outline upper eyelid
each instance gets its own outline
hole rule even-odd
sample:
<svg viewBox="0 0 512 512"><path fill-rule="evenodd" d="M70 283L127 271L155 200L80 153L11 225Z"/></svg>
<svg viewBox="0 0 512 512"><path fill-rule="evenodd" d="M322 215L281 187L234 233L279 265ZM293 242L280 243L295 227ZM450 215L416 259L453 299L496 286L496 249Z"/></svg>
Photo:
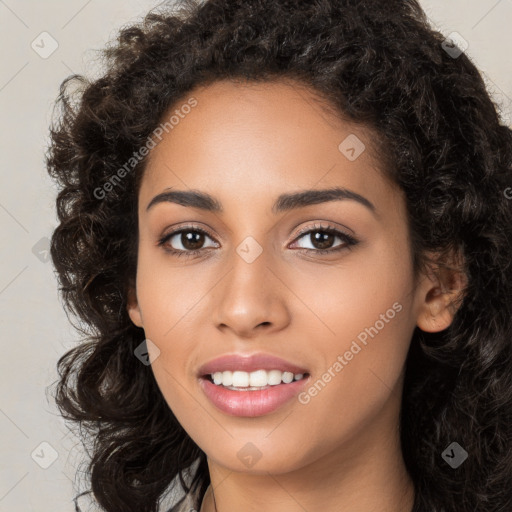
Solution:
<svg viewBox="0 0 512 512"><path fill-rule="evenodd" d="M311 226L306 226L300 229L298 233L295 236L297 237L311 232L318 231L327 230L325 231L333 230L338 232L342 234L346 234L348 236L352 236L348 233L347 234L343 228L337 227L332 224L328 224L324 226L318 225L318 227L315 222L315 225ZM348 228L344 228L348 231Z"/></svg>

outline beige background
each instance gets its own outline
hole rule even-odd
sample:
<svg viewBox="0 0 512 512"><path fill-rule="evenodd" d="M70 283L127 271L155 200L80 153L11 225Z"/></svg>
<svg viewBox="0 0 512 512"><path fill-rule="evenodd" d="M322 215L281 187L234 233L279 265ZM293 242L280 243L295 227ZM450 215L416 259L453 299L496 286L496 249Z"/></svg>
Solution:
<svg viewBox="0 0 512 512"><path fill-rule="evenodd" d="M0 425L2 451L0 469L0 512L35 511L41 512L72 511L74 471L81 454L75 437L67 432L44 388L56 379L55 363L77 337L60 305L53 270L45 252L46 239L56 225L54 210L55 190L46 173L43 157L52 105L62 80L73 72L91 71L95 51L116 35L117 28L134 20L159 3L145 0L118 0L103 2L98 0L44 1L0 0L0 40L3 50L0 85L1 130L2 150L0 154L0 258L0 314L2 330ZM422 4L434 25L446 35L456 31L469 43L467 53L484 73L490 89L503 108L503 117L510 126L512 120L512 76L510 62L512 46L512 0L423 0ZM56 51L44 60L30 45L43 32L47 32L59 43ZM45 38L45 49L51 48L49 36ZM40 466L51 463L47 470Z"/></svg>

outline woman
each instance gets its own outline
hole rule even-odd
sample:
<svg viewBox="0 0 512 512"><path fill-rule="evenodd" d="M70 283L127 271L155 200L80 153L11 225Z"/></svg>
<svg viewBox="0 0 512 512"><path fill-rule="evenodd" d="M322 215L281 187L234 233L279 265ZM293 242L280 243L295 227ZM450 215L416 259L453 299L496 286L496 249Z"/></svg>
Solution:
<svg viewBox="0 0 512 512"><path fill-rule="evenodd" d="M94 443L90 467L91 491L96 502L106 511L198 510L202 512L265 511L508 511L511 507L512 344L511 299L512 273L511 132L500 120L475 65L429 26L417 1L323 0L313 3L284 0L237 1L185 2L177 12L148 13L143 23L122 29L117 43L105 49L107 72L95 82L72 76L61 85L62 114L53 128L47 168L62 187L56 202L60 221L52 240L52 256L67 307L89 326L86 340L60 358L56 400L64 416L79 423ZM182 488L186 493L177 504L165 502L170 491ZM83 83L76 104L68 87L76 81Z"/></svg>

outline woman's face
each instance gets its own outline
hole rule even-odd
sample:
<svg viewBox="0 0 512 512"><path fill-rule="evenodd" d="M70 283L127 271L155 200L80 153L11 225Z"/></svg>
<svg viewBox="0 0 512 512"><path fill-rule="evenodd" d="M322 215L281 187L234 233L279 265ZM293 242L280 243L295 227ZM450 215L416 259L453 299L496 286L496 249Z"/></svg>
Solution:
<svg viewBox="0 0 512 512"><path fill-rule="evenodd" d="M283 83L240 85L223 81L196 90L168 114L178 113L151 154L139 194L139 239L136 293L128 308L132 321L143 328L149 343L153 373L170 408L197 445L214 461L234 471L285 473L325 457L356 456L363 443L381 443L396 433L405 359L423 302L424 288L415 288L404 197L377 169L379 162L370 155L371 133L327 115L308 88ZM250 356L257 353L278 357L308 373L302 380L270 386L266 391L225 390L203 379L200 369L207 362L224 355ZM161 193L193 191L210 196L214 202L168 198L148 205ZM328 197L304 192L337 188L347 193ZM280 368L276 363L261 361L255 366L268 371ZM304 201L278 199L302 192ZM238 373L235 385L243 385L245 374ZM242 371L237 362L226 371ZM224 405L217 405L208 395L216 396Z"/></svg>

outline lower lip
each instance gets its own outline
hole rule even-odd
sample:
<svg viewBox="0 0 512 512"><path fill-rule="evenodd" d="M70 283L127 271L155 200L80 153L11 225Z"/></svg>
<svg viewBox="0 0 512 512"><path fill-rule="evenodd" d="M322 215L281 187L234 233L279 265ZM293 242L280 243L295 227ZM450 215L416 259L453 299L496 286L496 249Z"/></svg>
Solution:
<svg viewBox="0 0 512 512"><path fill-rule="evenodd" d="M199 378L200 384L205 394L215 406L223 412L229 415L236 416L253 417L265 415L274 411L289 401L299 393L309 379L309 376L288 384L281 383L263 390L241 391L236 391L220 386L216 385L206 378Z"/></svg>

